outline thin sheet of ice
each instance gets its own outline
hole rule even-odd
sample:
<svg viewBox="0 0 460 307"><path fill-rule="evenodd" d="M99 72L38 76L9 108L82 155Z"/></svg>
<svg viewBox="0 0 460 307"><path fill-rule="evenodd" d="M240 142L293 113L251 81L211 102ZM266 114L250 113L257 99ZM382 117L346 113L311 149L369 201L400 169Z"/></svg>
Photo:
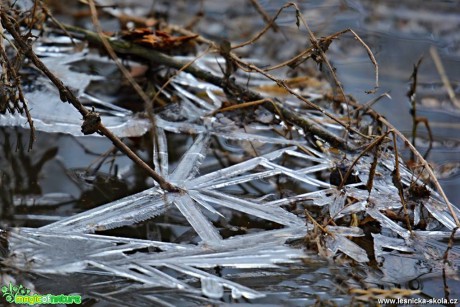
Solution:
<svg viewBox="0 0 460 307"><path fill-rule="evenodd" d="M159 174L161 174L165 180L169 180L169 157L167 145L167 139L164 130L158 127L156 129L156 136L153 143L153 153L154 155L153 160L155 168Z"/></svg>
<svg viewBox="0 0 460 307"><path fill-rule="evenodd" d="M376 256L380 256L384 252L384 248L389 249L396 250L404 252L413 252L416 250L407 244L409 241L402 239L392 237L388 237L380 234L376 234L372 233L372 235L374 239L374 248L375 254ZM385 252L385 254L387 253L389 252Z"/></svg>
<svg viewBox="0 0 460 307"><path fill-rule="evenodd" d="M218 243L222 238L216 228L212 224L203 214L199 208L188 194L184 194L180 196L175 198L174 203L198 234L203 241L210 245Z"/></svg>
<svg viewBox="0 0 460 307"><path fill-rule="evenodd" d="M404 238L408 238L410 235L410 231L400 226L383 214L378 210L374 208L369 208L366 211L368 214L379 222L380 222L381 226L384 227L388 228L390 230L395 232Z"/></svg>
<svg viewBox="0 0 460 307"><path fill-rule="evenodd" d="M219 293L222 294L224 293L220 289L220 287L226 287L231 289L233 294L233 291L237 290L240 295L248 299L253 299L263 297L266 295L264 294L241 285L233 282L210 274L192 267L186 266L177 263L175 264L167 264L167 267L188 275L202 279L204 278L208 279L208 282L212 281L221 286L219 287L214 287L214 290L218 289ZM213 292L211 297L216 297L218 293ZM205 290L210 290L202 288L203 294L207 294Z"/></svg>
<svg viewBox="0 0 460 307"><path fill-rule="evenodd" d="M75 201L75 197L70 194L66 193L61 193L58 192L54 193L48 193L41 195L17 195L13 197L13 204L16 206L58 206L64 203Z"/></svg>
<svg viewBox="0 0 460 307"><path fill-rule="evenodd" d="M364 233L362 229L358 227L353 227L335 226L327 226L326 229L331 232L331 233L336 234L343 236L359 237L364 236Z"/></svg>
<svg viewBox="0 0 460 307"><path fill-rule="evenodd" d="M441 223L446 227L451 230L455 228L457 226L449 210L445 204L440 202L433 199L430 200L432 201L427 201L423 203L424 207ZM460 210L454 207L454 211L456 212L457 216L460 216Z"/></svg>
<svg viewBox="0 0 460 307"><path fill-rule="evenodd" d="M256 202L198 186L192 185L203 182L204 186L208 185L211 180L231 180L234 175L255 167L269 159L274 159L283 154L284 150L279 150L269 153L265 157L255 158L241 163L242 167L234 166L203 176L205 179L192 179L198 171L198 167L205 156L205 152L208 145L209 136L203 134L198 136L183 157L169 178L173 184L181 184L186 183L185 187L190 189L190 195L186 191L179 193L167 193L158 188L152 188L99 207L42 227L46 230L93 232L97 230L105 230L133 224L158 215L164 212L171 205L175 205L179 209L203 240L215 243L222 240L217 231L198 207L199 205L214 213L218 212L212 209L212 205L222 206L287 226L294 226L303 225L304 221L295 215L277 206L268 206L262 202ZM159 144L167 146L160 132L159 137ZM163 147L163 154L155 156L165 158L166 149Z"/></svg>
<svg viewBox="0 0 460 307"><path fill-rule="evenodd" d="M203 200L221 206L242 212L264 219L288 226L296 226L304 224L304 221L295 215L277 206L267 206L262 203L255 203L251 200L247 200L216 191L208 190L204 190L201 195Z"/></svg>
<svg viewBox="0 0 460 307"><path fill-rule="evenodd" d="M367 201L361 201L357 202L347 206L340 211L336 216L336 219L338 219L344 216L361 212L365 211L367 206Z"/></svg>
<svg viewBox="0 0 460 307"><path fill-rule="evenodd" d="M194 178L202 162L206 155L206 152L209 140L209 136L204 134L200 134L197 138L194 143L185 154L184 154L176 168L170 176L171 182L179 186L183 186L187 180Z"/></svg>
<svg viewBox="0 0 460 307"><path fill-rule="evenodd" d="M347 195L345 191L340 191L336 189L334 194L333 200L329 205L329 210L330 216L334 219L336 219L338 215L343 209L344 208L347 197Z"/></svg>
<svg viewBox="0 0 460 307"><path fill-rule="evenodd" d="M131 195L107 204L64 219L60 221L41 227L42 230L61 232L94 232L98 230L105 230L133 224L156 216L164 212L167 208L168 203L175 197L171 194L167 195L158 187L156 187Z"/></svg>
<svg viewBox="0 0 460 307"><path fill-rule="evenodd" d="M253 158L242 162L213 172L208 174L203 175L197 178L193 179L186 183L186 187L189 189L198 189L203 187L207 187L211 184L228 180L231 178L247 172L254 169L260 165L263 161L276 159L283 155L288 149L294 147L285 148L273 151L260 157Z"/></svg>
<svg viewBox="0 0 460 307"><path fill-rule="evenodd" d="M55 89L44 89L41 91L37 91L27 95L29 110L30 108L35 129L45 132L52 133L64 133L76 136L82 136L81 127L83 120L79 112L68 103L64 103L59 99L59 95ZM101 117L102 123L118 137L133 137L145 134L150 129L150 124L148 120L131 115L120 116L102 115ZM29 125L26 117L18 113L12 114L7 113L5 114L0 114L0 126L17 126L25 129L29 129ZM48 111L53 109L53 113ZM98 137L98 134L93 135Z"/></svg>
<svg viewBox="0 0 460 307"><path fill-rule="evenodd" d="M326 243L326 247L331 250L334 256L339 250L353 259L358 262L369 262L369 260L366 251L353 242L346 238L340 235L336 235L332 236L325 236Z"/></svg>
<svg viewBox="0 0 460 307"><path fill-rule="evenodd" d="M198 246L192 245L168 243L154 241L67 232L44 231L36 229L17 228L1 234L8 238L9 256L3 261L6 265L20 269L25 269L29 272L59 274L64 272L100 276L101 273L128 279L150 287L171 288L190 293L201 292L211 298L220 297L223 293L221 287L229 289L247 298L263 297L264 294L198 269L218 266L231 267L242 269L249 268L274 268L275 264L298 262L304 255L301 249L294 249L284 245L284 241L301 229L283 229L248 235L243 238L231 238L226 243L211 247L204 243ZM161 268L168 268L190 276L199 278L204 281L200 290L196 289L192 279L179 280L172 273ZM149 252L137 252L151 247L156 248ZM252 244L241 244L247 241ZM135 288L140 286L131 285Z"/></svg>

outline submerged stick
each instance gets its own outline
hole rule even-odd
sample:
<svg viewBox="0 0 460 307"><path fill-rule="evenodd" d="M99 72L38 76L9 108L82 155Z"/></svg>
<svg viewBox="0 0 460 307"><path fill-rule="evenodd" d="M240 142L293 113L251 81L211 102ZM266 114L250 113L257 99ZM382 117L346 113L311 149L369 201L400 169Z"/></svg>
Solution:
<svg viewBox="0 0 460 307"><path fill-rule="evenodd" d="M237 97L241 98L242 102L263 100L265 97L238 84L230 79L225 79L203 70L194 65L192 65L188 62L181 61L155 50L149 49L133 43L117 39L110 39L108 41L115 52L132 56L157 64L164 65L176 69L180 69L195 76L195 77L227 90ZM355 149L350 145L346 144L345 140L326 130L313 121L305 117L300 116L296 112L285 106L280 102L275 100L275 105L269 102L264 103L264 107L275 114L279 110L286 120L302 128L306 133L310 133L319 137L330 143L334 147L346 150ZM72 32L82 34L88 42L102 46L101 38L95 33L75 26L65 25L65 29Z"/></svg>
<svg viewBox="0 0 460 307"><path fill-rule="evenodd" d="M274 100L275 104L268 102L263 105L272 112L276 113L280 110L282 115L290 122L300 127L308 132L318 136L331 144L331 145L340 149L351 150L355 149L344 140L328 131L309 119L300 116L295 112L278 101ZM152 63L164 65L172 68L181 69L188 64L157 51L140 46L123 40L111 39L109 41L112 47L117 53L131 55L148 61ZM263 96L235 83L231 80L226 80L211 73L200 69L193 65L188 65L184 71L192 74L197 78L205 81L220 87L230 89L245 101L256 101L264 99ZM400 138L405 141L405 143L426 168L436 188L444 200L457 225L460 226L460 221L455 213L452 205L449 201L429 164L403 134L384 118L373 110L370 109L365 111L391 130ZM69 31L81 34L91 43L101 46L101 41L96 33L75 26L65 25L65 28Z"/></svg>

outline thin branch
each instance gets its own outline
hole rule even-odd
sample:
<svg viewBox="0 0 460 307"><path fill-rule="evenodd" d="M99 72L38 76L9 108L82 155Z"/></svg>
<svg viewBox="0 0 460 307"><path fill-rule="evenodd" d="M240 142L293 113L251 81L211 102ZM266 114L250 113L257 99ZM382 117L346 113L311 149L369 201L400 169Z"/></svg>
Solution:
<svg viewBox="0 0 460 307"><path fill-rule="evenodd" d="M315 220L309 213L307 209L305 209L304 212L305 214L312 223L314 225L318 227L323 233L332 236L330 237L335 237L335 235L329 231Z"/></svg>
<svg viewBox="0 0 460 307"><path fill-rule="evenodd" d="M266 33L272 26L275 22L275 21L283 10L291 6L290 4L287 4L280 8L276 14L258 34L253 38L243 43L233 46L232 49L237 49L253 43L256 41Z"/></svg>
<svg viewBox="0 0 460 307"><path fill-rule="evenodd" d="M248 63L239 58L235 53L231 52L227 54L235 63L238 67L247 72L255 71L263 75L269 79L277 83L281 87L282 87L288 92L307 104L310 107L319 111L347 129L365 138L367 137L357 130L352 128L328 112L324 110L304 97L288 87L283 81L276 78L268 73L268 71L279 68L297 61L298 59L311 57L317 48L314 46L307 49L302 53L287 61L272 67L262 69L250 63ZM375 67L376 77L376 87L374 90L378 87L378 65L370 49L355 32L350 29L347 29L331 35L320 40L320 45L325 41L330 41L347 32L351 32L359 42L363 45ZM232 47L231 50L236 49L253 43L266 33L270 27L267 25L263 30L258 33L255 37L248 41ZM213 42L198 35L197 40L207 44L216 50L220 50L214 42ZM291 6L296 6L292 3L288 3L279 9L276 15L272 19L271 23L275 22L281 12L285 9ZM195 33L188 31L174 25L173 29L185 35L194 35ZM345 101L349 100L344 96ZM346 144L345 147L352 147ZM345 94L342 89L343 96ZM304 24L308 27L306 23Z"/></svg>
<svg viewBox="0 0 460 307"><path fill-rule="evenodd" d="M354 149L341 138L331 133L307 118L299 116L298 114L289 108L284 106L278 101L274 100L275 106L268 104L263 104L267 109L275 113L277 107L287 120L308 132L318 136L328 142L333 146L342 149ZM120 54L126 54L155 63L178 69L181 69L186 63L177 60L160 52L142 47L125 41L113 39L109 41L114 51ZM405 136L383 117L371 109L369 109L365 112L370 115L394 132L398 137L402 139L409 148L426 168L434 185L444 200L457 225L460 226L460 222L457 217L451 203L449 201L429 164L410 142ZM239 94L243 101L255 101L264 99L263 96L235 83L231 80L225 80L208 72L191 65L184 70L198 78L222 88L230 86L233 90ZM65 25L66 29L72 32L83 34L88 41L97 45L102 45L96 33L72 26ZM209 44L218 50L215 44L211 41L200 36L196 39ZM183 33L192 33L188 31L183 30ZM350 100L349 103L354 103Z"/></svg>
<svg viewBox="0 0 460 307"><path fill-rule="evenodd" d="M460 222L454 210L453 205L449 201L445 193L432 169L430 165L422 155L418 151L407 138L404 134L394 127L391 123L378 113L372 109L368 109L365 113L370 115L374 119L387 127L395 133L404 143L420 162L427 171L431 180L434 185L436 189L441 195L451 214L456 224L456 225L460 227ZM356 104L350 99L350 103L356 106Z"/></svg>
<svg viewBox="0 0 460 307"><path fill-rule="evenodd" d="M379 121L380 121L385 125L391 129L393 129L395 134L404 141L405 145L412 151L429 173L431 179L437 190L441 195L445 202L456 224L456 225L460 227L460 222L454 210L452 205L449 201L437 178L428 162L425 159L409 141L405 136L390 123L385 119L383 117L379 117Z"/></svg>
<svg viewBox="0 0 460 307"><path fill-rule="evenodd" d="M251 101L238 104L223 108L218 109L210 113L208 116L214 116L218 113L221 113L231 111L238 109L254 106L260 105L266 103L268 100L268 98L264 99L255 101Z"/></svg>
<svg viewBox="0 0 460 307"><path fill-rule="evenodd" d="M391 130L377 138L366 147L354 160L348 169L342 180L340 184L337 188L339 189L337 190L341 190L345 184L353 169L353 168L359 160L362 157L373 148L380 145L383 141L386 136L391 132Z"/></svg>
<svg viewBox="0 0 460 307"><path fill-rule="evenodd" d="M272 22L270 17L257 0L250 0L251 3L256 10L262 17L264 21L268 26L269 24L274 32L278 32L280 30L278 26L274 21Z"/></svg>
<svg viewBox="0 0 460 307"><path fill-rule="evenodd" d="M369 93L375 93L375 92L379 87L379 67L377 62L371 50L368 46L353 29L348 29L362 45L365 49L367 53L369 58L374 66L375 74L375 87L373 90L366 92Z"/></svg>
<svg viewBox="0 0 460 307"><path fill-rule="evenodd" d="M88 111L79 100L65 84L51 72L36 55L32 49L23 39L10 20L6 9L5 11L2 7L0 12L3 25L6 29L13 37L18 50L25 54L39 70L43 72L58 89L62 101L67 101L73 105L79 112L85 120L95 117L98 118L96 126L94 128L94 132L98 131L109 139L123 152L132 160L142 168L147 171L152 178L157 182L158 182L161 188L170 191L178 192L178 188L168 182L151 168L117 137L100 122L100 118L93 112Z"/></svg>
<svg viewBox="0 0 460 307"><path fill-rule="evenodd" d="M232 92L235 96L240 97L242 101L255 101L264 99L263 96L236 83L232 79L226 80L207 71L201 69L194 65L188 65L188 62L181 61L157 51L121 40L114 39L108 41L115 52L122 54L128 54L132 57L140 58L150 62L166 66L177 69L182 69L200 79ZM281 113L287 120L303 129L306 133L310 133L319 137L330 143L334 147L342 149L353 149L353 147L348 145L344 140L325 129L310 119L301 116L289 108L284 106L281 102L275 100L273 104L267 102L263 106L275 114L278 108ZM96 33L73 26L65 25L66 29L72 32L83 34L88 41L97 45L101 45L102 43L99 37Z"/></svg>
<svg viewBox="0 0 460 307"><path fill-rule="evenodd" d="M173 79L183 71L187 69L190 65L192 65L199 59L209 53L211 47L207 47L209 48L206 50L198 56L194 57L194 59L187 63L176 71L172 76L168 78L168 79L155 94L151 100L153 102L151 103L152 107L155 105L155 102L164 89L173 81Z"/></svg>
<svg viewBox="0 0 460 307"><path fill-rule="evenodd" d="M271 80L275 82L281 87L285 89L289 93L305 103L311 108L316 110L320 112L348 130L359 135L364 138L367 138L367 136L362 134L361 132L351 127L342 121L332 114L326 111L300 94L296 91L287 86L286 82L277 78L266 72L262 69L252 64L245 62L235 55L234 54L230 54L239 67L247 71L255 71L261 74ZM350 147L348 144L345 146Z"/></svg>
<svg viewBox="0 0 460 307"><path fill-rule="evenodd" d="M435 47L431 46L430 50L430 54L435 64L437 70L439 74L450 99L452 103L455 107L460 108L460 101L458 101L455 95L455 91L453 89L445 71L444 66Z"/></svg>
<svg viewBox="0 0 460 307"><path fill-rule="evenodd" d="M334 69L331 64L326 55L323 49L323 47L317 39L306 22L298 7L296 3L289 3L295 7L297 20L301 20L303 25L307 30L309 34L311 43L314 47L315 51L318 52L322 59L326 64L333 78L336 85L339 89L339 91L346 103L349 105L347 96L340 81L339 81ZM348 119L351 120L350 113L348 115ZM351 108L347 108L347 112L350 112L349 109ZM347 125L350 126L350 124Z"/></svg>
<svg viewBox="0 0 460 307"><path fill-rule="evenodd" d="M145 107L153 128L155 127L155 119L153 115L153 108L147 95L140 86L134 79L126 68L121 62L113 49L108 41L107 37L103 33L100 23L98 19L96 6L93 0L89 0L88 2L90 9L92 20L92 22L96 29L98 35L102 44L106 51L115 63L124 76L128 81L132 87L141 98L144 102Z"/></svg>
<svg viewBox="0 0 460 307"><path fill-rule="evenodd" d="M406 220L407 228L410 232L412 234L413 234L409 216L407 207L407 203L404 197L404 192L400 174L399 167L399 155L397 147L396 136L396 135L393 130L392 132L393 136L393 140L395 155L394 153L395 159L395 166L392 175L392 182L397 189L403 208L404 212L404 216Z"/></svg>
<svg viewBox="0 0 460 307"><path fill-rule="evenodd" d="M418 70L423 58L424 57L420 57L420 58L417 62L413 67L413 71L411 75L412 82L408 92L407 91L407 95L411 103L411 108L410 112L412 117L412 143L415 148L416 144L417 124L417 109L416 98L418 75ZM414 153L411 153L411 159L414 160Z"/></svg>
<svg viewBox="0 0 460 307"><path fill-rule="evenodd" d="M3 32L4 32L3 26L0 19L0 55L3 60L2 62L3 74L10 73L14 82L14 86L17 90L18 100L22 103L24 111L26 115L27 120L30 130L28 151L32 150L33 144L36 138L35 133L35 129L32 117L31 116L28 105L23 92L20 79L17 73L15 68L10 62L4 48ZM14 97L11 99L15 99Z"/></svg>

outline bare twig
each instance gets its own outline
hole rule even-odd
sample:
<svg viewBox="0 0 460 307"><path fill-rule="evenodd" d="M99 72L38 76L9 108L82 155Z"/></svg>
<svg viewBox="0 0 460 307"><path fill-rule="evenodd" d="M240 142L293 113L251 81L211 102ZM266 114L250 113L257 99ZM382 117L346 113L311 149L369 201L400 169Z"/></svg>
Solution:
<svg viewBox="0 0 460 307"><path fill-rule="evenodd" d="M320 107L287 86L283 80L279 80L267 72L293 63L300 60L305 60L318 52L317 48L313 46L291 59L275 66L262 69L250 63L248 63L239 58L235 53L231 52L228 55L241 69L247 72L255 71L263 75L267 78L275 82L292 95L304 102L310 107L319 111L339 124L362 137L367 138L362 133L348 125ZM376 84L374 90L378 88L378 65L370 49L355 32L350 29L346 29L321 39L319 44L323 46L325 41L329 42L338 37L338 36L347 32L351 32L355 37L365 48L375 68ZM269 24L262 30L256 36L248 41L232 47L233 50L253 43L269 30L270 26ZM216 50L220 48L213 42L198 35L197 40L207 44ZM291 6L296 6L292 3L288 3L279 9L277 13L273 18L271 22L273 23L278 17L283 10ZM185 30L177 26L172 26L173 29L185 35L194 35L195 33ZM345 99L348 103L347 95L341 89ZM351 147L347 143L344 147ZM351 114L349 112L349 119Z"/></svg>
<svg viewBox="0 0 460 307"><path fill-rule="evenodd" d="M412 151L429 173L431 179L435 186L437 190L441 195L445 202L456 224L456 225L460 227L460 222L454 210L452 205L449 201L437 178L428 162L425 159L417 150L407 139L404 135L385 119L382 116L378 119L384 124L391 129L393 129L395 134L404 141L405 145Z"/></svg>
<svg viewBox="0 0 460 307"><path fill-rule="evenodd" d="M299 27L299 18L302 22L302 23L307 30L309 34L310 40L316 52L320 55L321 59L327 66L333 78L336 85L339 89L340 93L348 106L348 100L347 96L344 91L343 87L341 83L338 79L334 69L331 64L327 57L323 48L323 44L320 43L313 33L303 17L300 10L296 4L291 2L290 4L294 6L296 10L297 23ZM348 115L348 120L351 120L349 113ZM347 111L350 112L349 109L351 108L347 108Z"/></svg>
<svg viewBox="0 0 460 307"><path fill-rule="evenodd" d="M459 229L459 227L454 227L456 228L452 229L451 235L450 235L447 248L445 252L444 253L443 258L444 264L448 264L449 251L453 248L457 232Z"/></svg>
<svg viewBox="0 0 460 307"><path fill-rule="evenodd" d="M437 70L439 74L450 99L452 103L455 107L460 108L460 101L458 101L455 95L455 93L448 78L441 60L437 51L435 47L431 46L430 50L430 54L435 64Z"/></svg>
<svg viewBox="0 0 460 307"><path fill-rule="evenodd" d="M415 148L416 144L417 120L417 112L416 97L416 93L418 77L418 69L422 61L423 57L420 57L420 58L415 65L414 63L413 71L411 76L412 82L408 92L407 91L407 95L411 103L411 110L410 110L412 118L412 143ZM414 160L414 154L415 153L411 152L411 159Z"/></svg>
<svg viewBox="0 0 460 307"><path fill-rule="evenodd" d="M273 112L277 112L276 107L280 110L284 117L290 122L302 128L307 132L314 134L325 140L335 147L343 149L354 149L343 140L310 120L300 116L289 108L284 106L275 99L274 101L276 108L268 103L263 106ZM157 51L149 49L125 41L113 39L109 41L114 51L120 54L127 54L154 63L168 66L173 68L180 69L187 64ZM426 168L434 185L444 200L457 225L460 225L458 218L455 213L452 205L447 198L434 173L427 162L405 136L383 117L371 109L369 109L365 112L370 115L379 122L386 126L405 142L405 143ZM235 83L230 80L226 83L224 79L191 65L184 70L198 78L222 88L228 85L244 101L255 101L264 99L263 96ZM83 34L86 40L97 45L101 45L99 38L95 33L76 27L65 25L67 30L73 32ZM217 51L220 49L213 42L198 35L197 40L209 44ZM175 28L176 31L186 34L191 32L184 29ZM324 110L320 111L324 114ZM350 100L349 103L354 103ZM281 80L278 81L282 84Z"/></svg>
<svg viewBox="0 0 460 307"><path fill-rule="evenodd" d="M379 66L371 50L355 31L351 29L346 29L325 37L318 40L314 35L305 21L298 7L295 3L288 3L281 7L273 18L267 24L255 37L243 43L233 46L232 49L237 49L255 42L266 33L271 26L274 25L276 20L284 9L294 6L296 10L297 24L299 27L299 19L301 19L303 24L308 32L313 46L308 48L299 54L288 60L280 64L264 69L266 71L268 71L291 65L294 63L298 64L313 56L315 53L319 53L324 62L326 63L334 78L336 84L341 90L341 94L346 98L341 84L338 80L334 70L326 57L323 49L331 43L335 39L339 37L339 36L348 32L352 33L356 40L358 40L365 49L375 69L375 88L367 93L374 93L379 87Z"/></svg>
<svg viewBox="0 0 460 307"><path fill-rule="evenodd" d="M284 81L276 78L268 73L269 70L275 69L289 64L303 57L309 58L315 53L319 52L315 46L313 46L294 58L273 67L261 69L255 65L242 60L234 53L230 51L227 55L239 68L247 72L255 71L278 84L288 92L307 104L310 107L319 111L339 124L362 137L366 138L366 136L334 116L287 86ZM349 32L353 33L356 39L362 43L375 67L376 75L376 89L378 86L378 65L370 49L355 32L350 29L346 29L346 30L338 32L320 40L319 45L325 45L326 40L328 45L335 38L344 33ZM232 47L232 50L251 44L258 40L261 36L267 32L271 25L269 24L253 38L248 41ZM285 9L292 6L298 7L292 3L288 3L279 9L277 13L271 21L271 23L275 22L281 12ZM197 39L202 42L208 44L215 49L220 50L215 43L200 36ZM185 35L192 35L193 33L176 26L173 29ZM342 93L344 98L347 102L347 98L342 88ZM308 25L304 22L304 23L308 30ZM339 83L337 77L335 83ZM347 143L345 147L350 147ZM333 70L331 65L330 69Z"/></svg>
<svg viewBox="0 0 460 307"><path fill-rule="evenodd" d="M392 132L393 136L394 152L395 160L395 166L392 175L392 182L397 189L403 207L405 219L406 219L407 228L411 233L412 235L412 229L407 208L407 204L405 199L404 196L404 192L401 179L399 168L399 155L397 147L396 136L396 135L393 130Z"/></svg>
<svg viewBox="0 0 460 307"><path fill-rule="evenodd" d="M271 80L275 82L281 87L283 88L289 93L305 103L311 108L316 110L320 112L348 130L359 135L364 138L368 138L359 131L351 127L335 116L329 112L326 111L297 92L289 87L284 80L281 80L264 71L264 70L252 64L245 62L235 55L231 54L232 58L238 66L244 70L249 71L255 71L261 74ZM347 143L345 147L351 147Z"/></svg>
<svg viewBox="0 0 460 307"><path fill-rule="evenodd" d="M269 71L278 69L286 66L293 67L300 65L302 63L313 56L315 52L315 50L314 46L310 46L298 54L287 60L281 63L265 68L264 69L265 71ZM347 29L335 33L330 35L326 37L320 38L324 42L333 42L331 41L337 38L341 35L349 31L349 29Z"/></svg>
<svg viewBox="0 0 460 307"><path fill-rule="evenodd" d="M134 79L126 68L121 62L106 37L103 33L98 19L96 6L93 0L88 0L88 4L90 8L93 25L95 26L98 35L106 51L115 63L129 83L144 102L145 107L153 128L155 126L155 120L153 114L153 108L147 95L140 86Z"/></svg>
<svg viewBox="0 0 460 307"><path fill-rule="evenodd" d="M376 146L379 146L387 135L391 132L391 130L377 138L366 147L354 160L352 164L351 164L338 187L339 190L341 190L345 184L353 169L353 168L359 160L362 157L369 151Z"/></svg>
<svg viewBox="0 0 460 307"><path fill-rule="evenodd" d="M51 19L53 23L57 25L59 29L61 29L70 39L72 43L73 44L75 45L74 39L70 33L63 27L62 23L57 20L52 14L48 8L42 2L41 4L41 8L46 16Z"/></svg>
<svg viewBox="0 0 460 307"><path fill-rule="evenodd" d="M308 218L313 224L314 225L318 227L323 233L329 235L333 237L335 237L335 235L329 231L315 220L309 213L307 209L305 209L304 212L305 214Z"/></svg>
<svg viewBox="0 0 460 307"><path fill-rule="evenodd" d="M422 61L422 56L414 66L412 76L411 74L412 83L408 92L407 95L411 103L411 114L413 122L412 127L412 143L415 148L416 145L417 127L420 122L424 123L425 126L428 132L429 140L429 145L426 152L424 155L425 159L432 148L433 142L433 137L431 129L427 118L423 117L417 117L417 105L416 98L418 75L418 70L420 65ZM411 152L411 159L414 160L414 154L415 153Z"/></svg>
<svg viewBox="0 0 460 307"><path fill-rule="evenodd" d="M422 123L424 124L426 129L427 129L429 141L428 149L427 147L425 154L424 152L424 158L426 159L431 150L433 146L433 142L434 140L430 125L427 117L417 117L416 120L416 125L420 124L418 123ZM415 147L415 144L414 145Z"/></svg>
<svg viewBox="0 0 460 307"><path fill-rule="evenodd" d="M449 301L450 291L450 289L448 285L446 275L447 277L446 270L447 272L446 268L449 266L453 267L452 266L449 262L448 257L449 259L449 251L453 248L456 234L459 229L459 227L455 227L452 231L451 236L450 234L448 245L443 257L444 263L444 265L442 270L444 289L444 295L448 302Z"/></svg>
<svg viewBox="0 0 460 307"><path fill-rule="evenodd" d="M28 151L32 150L33 144L35 140L35 129L34 125L29 109L28 105L23 92L20 79L18 75L14 66L10 62L4 48L4 39L3 41L4 33L3 35L4 29L0 19L0 56L2 60L2 71L5 76L5 80L1 81L8 81L8 79L12 79L14 83L14 87L17 92L17 101L14 101L15 105L18 101L22 103L24 112L26 115L27 120L30 130ZM7 73L11 74L10 78L7 77ZM16 99L16 97L10 97L10 99ZM1 84L0 86L6 86L6 84ZM3 97L1 98L5 99L8 97Z"/></svg>
<svg viewBox="0 0 460 307"><path fill-rule="evenodd" d="M172 76L168 78L168 79L155 94L151 100L152 109L155 104L155 102L158 98L161 93L173 80L175 76L179 75L179 73L185 70L190 66L194 64L197 60L204 56L210 51L211 47L210 47L198 56L194 57L194 59L187 63L176 71Z"/></svg>
<svg viewBox="0 0 460 307"><path fill-rule="evenodd" d="M256 10L262 17L264 21L268 26L269 24L274 32L278 32L280 30L276 23L274 21L272 22L270 17L257 0L250 0L251 3Z"/></svg>
<svg viewBox="0 0 460 307"><path fill-rule="evenodd" d="M53 74L36 55L32 49L23 39L10 20L6 10L2 7L0 12L3 25L6 29L13 37L15 39L16 47L27 56L38 69L43 72L58 89L60 94L61 100L69 102L78 110L85 120L91 116L93 112L88 111L81 103L68 87L64 85L62 81ZM161 188L170 191L178 191L178 188L168 182L151 168L117 137L101 123L100 117L94 130L100 132L108 138L123 152L131 159L142 168L147 171L152 178L159 183Z"/></svg>
<svg viewBox="0 0 460 307"><path fill-rule="evenodd" d="M369 170L369 176L366 185L366 189L367 189L369 193L369 197L370 197L373 186L376 170L378 163L380 151L380 146L383 140L383 138L382 137L381 141L376 144L375 147L373 159L373 161Z"/></svg>
<svg viewBox="0 0 460 307"><path fill-rule="evenodd" d="M283 10L291 6L290 4L286 4L278 10L278 11L275 15L259 33L253 38L248 41L244 42L245 43L238 44L232 47L232 49L237 49L253 43L256 41L266 33L272 26L275 22L278 17Z"/></svg>
<svg viewBox="0 0 460 307"><path fill-rule="evenodd" d="M203 70L194 65L187 66L188 62L181 61L157 51L121 40L116 39L108 41L115 52L122 54L128 54L135 57L141 58L150 62L163 65L177 69L182 69L198 78L234 93L234 96L240 97L242 101L255 101L264 99L263 96L248 89L236 83L232 80L226 80L211 73ZM267 103L263 106L272 112L278 112L277 109L281 112L285 119L298 126L306 132L318 136L331 144L332 146L343 149L353 149L344 140L323 128L311 120L298 114L278 101L274 100L274 104ZM72 26L66 25L66 29L78 33L83 34L87 40L94 44L101 45L102 43L99 37L96 33Z"/></svg>
<svg viewBox="0 0 460 307"><path fill-rule="evenodd" d="M394 127L391 123L378 113L372 109L368 109L365 113L368 114L377 121L384 125L400 138L404 143L420 162L425 169L428 173L431 181L434 185L436 189L441 195L453 218L456 224L456 225L460 227L460 222L454 210L453 205L449 201L445 193L431 167L424 157L423 157L407 138L404 134ZM356 103L351 100L350 99L350 103L356 106Z"/></svg>
<svg viewBox="0 0 460 307"><path fill-rule="evenodd" d="M382 94L377 97L373 98L367 102L361 105L354 107L352 114L357 113L362 110L362 114L363 113L367 112L373 105L381 100L381 99L386 97L387 98L391 99L391 97L388 92Z"/></svg>
<svg viewBox="0 0 460 307"><path fill-rule="evenodd" d="M208 116L213 116L217 114L217 113L221 113L231 111L238 109L254 106L260 105L265 103L269 100L267 99L261 99L263 100L251 101L242 103L219 109L216 110L210 113Z"/></svg>
<svg viewBox="0 0 460 307"><path fill-rule="evenodd" d="M365 49L367 53L369 58L374 66L375 74L375 88L372 90L367 92L370 93L375 93L375 92L379 87L379 67L377 62L373 54L373 53L366 43L362 40L358 34L351 29L348 29L354 36L356 40L358 40Z"/></svg>

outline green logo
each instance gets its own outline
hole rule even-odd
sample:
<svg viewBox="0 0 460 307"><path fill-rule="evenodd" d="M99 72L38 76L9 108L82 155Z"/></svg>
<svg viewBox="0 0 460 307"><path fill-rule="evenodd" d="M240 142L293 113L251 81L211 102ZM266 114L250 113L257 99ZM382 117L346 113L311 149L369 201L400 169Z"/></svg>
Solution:
<svg viewBox="0 0 460 307"><path fill-rule="evenodd" d="M24 305L47 304L81 304L81 295L62 295L64 294L56 295L48 294L46 295L32 294L30 289L25 288L23 285L16 286L11 284L11 281L8 285L2 286L1 290L3 298L9 303L20 304Z"/></svg>
<svg viewBox="0 0 460 307"><path fill-rule="evenodd" d="M9 285L10 286L5 286L1 287L2 295L8 303L13 303L16 295L28 295L30 292L30 290L26 288L21 285L17 286L11 284L11 281Z"/></svg>

